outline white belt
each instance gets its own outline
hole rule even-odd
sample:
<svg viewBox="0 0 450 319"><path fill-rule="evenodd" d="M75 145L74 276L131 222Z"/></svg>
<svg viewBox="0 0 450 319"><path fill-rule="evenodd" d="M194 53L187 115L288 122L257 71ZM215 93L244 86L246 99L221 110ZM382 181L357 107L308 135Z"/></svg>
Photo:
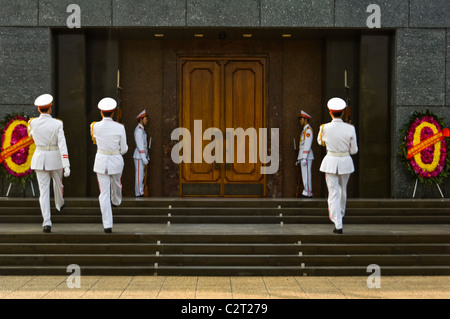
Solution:
<svg viewBox="0 0 450 319"><path fill-rule="evenodd" d="M334 152L328 151L327 154L328 155L335 157L343 157L350 156L350 153L346 152Z"/></svg>
<svg viewBox="0 0 450 319"><path fill-rule="evenodd" d="M105 155L120 155L120 151L108 151L99 149L98 148L97 153Z"/></svg>
<svg viewBox="0 0 450 319"><path fill-rule="evenodd" d="M59 147L57 146L37 146L36 144L36 150L45 151L52 151L59 150Z"/></svg>

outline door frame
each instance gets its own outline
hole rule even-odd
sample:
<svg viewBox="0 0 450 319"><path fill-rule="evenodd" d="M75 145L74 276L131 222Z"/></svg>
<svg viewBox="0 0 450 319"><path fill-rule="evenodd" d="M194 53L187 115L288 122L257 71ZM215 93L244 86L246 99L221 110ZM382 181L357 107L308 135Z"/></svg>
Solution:
<svg viewBox="0 0 450 319"><path fill-rule="evenodd" d="M179 127L183 127L183 92L182 88L183 82L182 69L185 61L194 61L223 60L220 64L220 79L225 78L225 66L227 62L234 61L262 61L263 67L263 77L262 82L263 88L262 105L262 118L263 128L268 128L267 118L268 84L268 56L264 54L186 54L177 56L177 72L178 84L177 91L179 110L178 119L179 123ZM183 165L179 164L179 197L231 197L254 198L266 197L267 191L267 179L265 174L262 174L262 182L254 183L230 183L237 185L248 185L253 184L258 185L262 185L263 190L261 195L247 194L225 194L226 165L225 160L220 169L220 195L194 194L183 194ZM226 127L225 104L226 100L225 81L220 82L220 128L224 134ZM209 185L212 183L197 182L198 185L202 184Z"/></svg>

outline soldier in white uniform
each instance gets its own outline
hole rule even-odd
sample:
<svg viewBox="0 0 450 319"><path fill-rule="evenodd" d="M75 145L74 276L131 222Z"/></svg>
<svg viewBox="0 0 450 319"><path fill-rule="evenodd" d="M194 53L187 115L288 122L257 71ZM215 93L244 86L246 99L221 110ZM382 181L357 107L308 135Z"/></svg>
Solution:
<svg viewBox="0 0 450 319"><path fill-rule="evenodd" d="M121 177L124 166L124 161L122 155L126 153L128 149L125 129L123 125L116 122L111 118L118 103L113 98L104 98L99 102L98 107L100 109L103 120L99 122L93 122L90 127L91 134L94 144L97 144L97 151L94 164L94 172L97 173L97 177L100 190L99 200L102 217L103 228L106 233L112 233L113 219L111 203L115 206L119 206L122 201L122 192Z"/></svg>
<svg viewBox="0 0 450 319"><path fill-rule="evenodd" d="M333 98L328 103L330 114L333 119L332 122L322 125L317 138L319 144L326 147L327 153L322 162L320 171L326 173L326 181L329 195L328 200L329 215L331 220L335 225L333 232L343 234L343 224L342 220L345 214L347 195L347 184L351 173L355 172L351 156L358 152L356 132L354 126L346 123L342 120L342 115L346 106L346 102L339 98Z"/></svg>
<svg viewBox="0 0 450 319"><path fill-rule="evenodd" d="M136 117L138 124L134 131L134 135L136 146L133 156L135 165L135 197L144 197L144 183L145 167L149 161L148 148L147 135L145 129L148 123L148 117L145 109Z"/></svg>
<svg viewBox="0 0 450 319"><path fill-rule="evenodd" d="M311 171L312 163L314 159L314 155L312 149L311 150L313 139L313 132L311 126L309 125L309 121L311 117L307 112L301 111L301 115L299 118L300 124L303 128L300 138L299 151L296 164L301 166L302 179L304 188L302 194L303 197L309 198L313 198L312 188L312 184Z"/></svg>
<svg viewBox="0 0 450 319"><path fill-rule="evenodd" d="M52 118L51 114L52 110L53 98L50 94L45 94L40 96L34 101L40 113L40 117L30 119L28 123L28 130L29 136L33 138L36 145L36 149L31 162L31 169L35 170L40 192L39 202L43 219L43 231L50 234L52 224L51 220L50 203L50 183L53 179L54 199L56 208L59 212L64 208L63 189L62 177L64 168L64 177L70 177L70 165L67 147L63 127L63 121Z"/></svg>

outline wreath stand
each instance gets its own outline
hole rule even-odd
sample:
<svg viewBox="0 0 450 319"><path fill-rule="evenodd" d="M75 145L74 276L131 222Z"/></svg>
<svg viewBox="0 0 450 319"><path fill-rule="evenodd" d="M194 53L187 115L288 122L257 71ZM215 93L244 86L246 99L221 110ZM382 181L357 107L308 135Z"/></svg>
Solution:
<svg viewBox="0 0 450 319"><path fill-rule="evenodd" d="M31 180L30 179L30 183L32 191L33 197L35 197L35 193L33 184ZM10 182L6 195L6 197L8 197L11 189L12 183Z"/></svg>
<svg viewBox="0 0 450 319"><path fill-rule="evenodd" d="M417 188L418 183L418 179L416 179L415 185L412 198L415 198L415 196ZM435 184L437 187L440 193L442 198L444 198L444 196L440 187L438 183L435 183Z"/></svg>

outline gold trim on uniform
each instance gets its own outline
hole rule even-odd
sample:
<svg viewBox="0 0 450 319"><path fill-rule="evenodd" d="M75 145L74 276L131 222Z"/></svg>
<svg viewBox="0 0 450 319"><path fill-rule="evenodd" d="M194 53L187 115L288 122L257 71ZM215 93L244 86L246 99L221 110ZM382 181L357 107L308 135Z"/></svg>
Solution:
<svg viewBox="0 0 450 319"><path fill-rule="evenodd" d="M91 137L93 141L93 144L96 145L96 141L94 137L93 130L94 125L98 122L92 122L91 124L90 131Z"/></svg>
<svg viewBox="0 0 450 319"><path fill-rule="evenodd" d="M326 146L324 142L323 141L323 129L324 125L327 125L325 124L324 124L320 126L320 138L321 144L322 146Z"/></svg>
<svg viewBox="0 0 450 319"><path fill-rule="evenodd" d="M27 125L27 131L29 137L30 135L30 131L29 130L30 124L32 120L37 119L34 117L32 118L30 118Z"/></svg>

